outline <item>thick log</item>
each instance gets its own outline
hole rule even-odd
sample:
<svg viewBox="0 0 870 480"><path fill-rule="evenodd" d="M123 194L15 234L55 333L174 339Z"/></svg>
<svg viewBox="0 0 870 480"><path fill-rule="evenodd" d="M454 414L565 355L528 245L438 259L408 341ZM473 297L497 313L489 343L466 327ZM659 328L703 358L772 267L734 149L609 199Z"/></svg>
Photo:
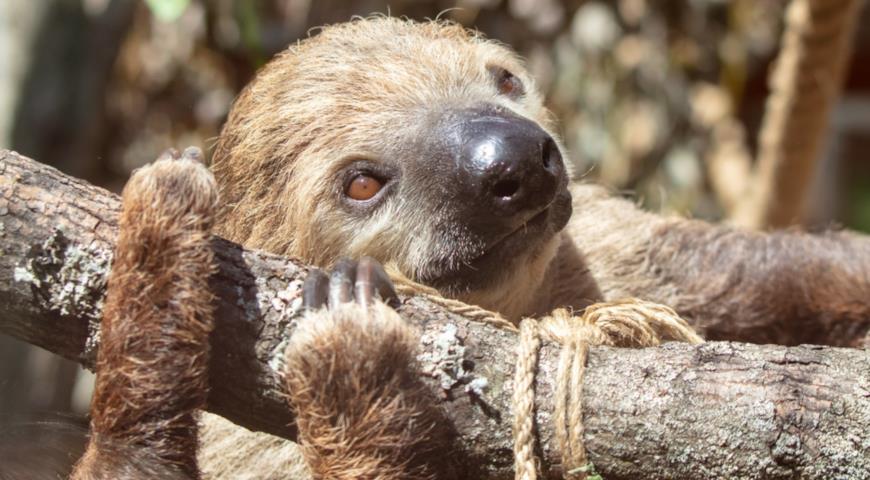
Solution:
<svg viewBox="0 0 870 480"><path fill-rule="evenodd" d="M636 350L595 348L590 352L583 390L585 441L590 458L604 478L870 478L870 355L867 350L809 346L783 347L716 342L694 346L679 344ZM99 341L98 318L117 227L118 197L14 153L0 152L0 331L92 367ZM212 358L209 409L243 426L293 439L292 417L284 402L280 379L282 351L300 315L300 287L308 268L294 260L244 248L216 237L214 245L220 271L212 280L218 303ZM511 398L517 334L456 315L420 297L405 298L399 312L418 327L421 334L421 372L454 429L470 478L512 478ZM544 477L558 478L559 452L550 422L558 347L546 343L540 353L536 390L536 417Z"/></svg>

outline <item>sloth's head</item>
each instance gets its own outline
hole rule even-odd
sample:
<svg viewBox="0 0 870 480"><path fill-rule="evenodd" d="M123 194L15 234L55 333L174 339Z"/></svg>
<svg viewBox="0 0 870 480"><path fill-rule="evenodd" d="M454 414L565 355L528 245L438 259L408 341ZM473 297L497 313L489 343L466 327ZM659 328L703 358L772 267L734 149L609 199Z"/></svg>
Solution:
<svg viewBox="0 0 870 480"><path fill-rule="evenodd" d="M220 231L235 241L327 266L341 256L371 255L385 263L394 263L405 275L448 294L514 315L526 308L522 303L555 254L558 234L571 214L568 175L550 117L526 69L510 50L453 24L421 23L378 17L324 28L319 34L288 49L266 66L236 101L216 149L214 167L227 208Z"/></svg>

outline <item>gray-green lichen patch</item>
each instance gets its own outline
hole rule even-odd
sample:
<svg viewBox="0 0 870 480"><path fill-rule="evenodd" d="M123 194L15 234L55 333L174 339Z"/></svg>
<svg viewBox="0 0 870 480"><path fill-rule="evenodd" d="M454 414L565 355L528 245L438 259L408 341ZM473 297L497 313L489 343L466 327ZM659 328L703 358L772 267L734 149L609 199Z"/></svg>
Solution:
<svg viewBox="0 0 870 480"><path fill-rule="evenodd" d="M278 344L273 351L268 362L268 365L273 372L282 376L285 374L286 362L285 360L286 356L286 351L289 344L289 338L283 338Z"/></svg>
<svg viewBox="0 0 870 480"><path fill-rule="evenodd" d="M286 350L289 340L289 332L293 330L297 321L302 308L302 289L303 283L300 279L287 282L282 279L274 278L267 280L257 278L257 299L260 312L276 316L276 323L281 340L272 351L268 360L268 364L271 370L277 374L283 375L285 366L285 358Z"/></svg>
<svg viewBox="0 0 870 480"><path fill-rule="evenodd" d="M256 292L259 310L263 314L270 311L277 315L280 321L288 321L296 316L300 311L302 304L301 289L302 291L302 280L287 281L279 277L265 278L256 277L257 294Z"/></svg>
<svg viewBox="0 0 870 480"><path fill-rule="evenodd" d="M436 379L440 387L446 392L458 385L465 385L467 392L481 397L489 383L485 377L476 377L470 369L466 368L466 349L458 333L458 329L456 325L448 323L443 325L438 332L427 332L421 336L421 344L425 347L423 352L416 357L422 366L422 373Z"/></svg>
<svg viewBox="0 0 870 480"><path fill-rule="evenodd" d="M68 240L60 229L55 229L51 237L41 244L31 247L23 264L15 268L13 280L30 284L36 302L45 309L66 316L85 318L94 323L98 322L102 309L106 282L112 259L112 251L96 246L83 246Z"/></svg>
<svg viewBox="0 0 870 480"><path fill-rule="evenodd" d="M484 377L478 377L473 379L466 385L465 390L467 393L472 394L479 397L483 396L485 391L489 385L488 379Z"/></svg>

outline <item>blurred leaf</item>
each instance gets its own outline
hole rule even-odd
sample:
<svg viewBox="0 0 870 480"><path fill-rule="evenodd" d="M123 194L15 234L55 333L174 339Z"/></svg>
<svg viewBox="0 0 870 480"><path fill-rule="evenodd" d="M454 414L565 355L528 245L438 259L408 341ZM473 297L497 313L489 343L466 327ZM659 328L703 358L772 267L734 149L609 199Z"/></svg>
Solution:
<svg viewBox="0 0 870 480"><path fill-rule="evenodd" d="M236 12L241 32L242 40L250 56L250 59L254 67L258 68L265 64L266 60L261 38L261 32L260 21L258 13L253 2L240 2L236 4L237 9Z"/></svg>
<svg viewBox="0 0 870 480"><path fill-rule="evenodd" d="M870 181L862 181L855 185L854 189L851 193L850 198L850 211L848 226L855 229L866 232L870 232Z"/></svg>
<svg viewBox="0 0 870 480"><path fill-rule="evenodd" d="M166 22L172 22L178 19L190 3L190 0L145 0L147 5L153 14L160 20Z"/></svg>

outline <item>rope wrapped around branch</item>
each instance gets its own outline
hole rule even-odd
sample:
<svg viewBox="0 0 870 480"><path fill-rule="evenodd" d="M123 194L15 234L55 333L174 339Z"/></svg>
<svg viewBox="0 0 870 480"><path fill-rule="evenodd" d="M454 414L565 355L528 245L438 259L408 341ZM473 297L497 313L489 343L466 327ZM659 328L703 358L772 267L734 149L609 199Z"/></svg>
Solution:
<svg viewBox="0 0 870 480"><path fill-rule="evenodd" d="M516 480L536 480L538 467L534 452L535 445L534 422L535 393L534 388L538 354L542 340L560 344L562 348L559 360L555 411L553 416L556 435L562 455L562 468L565 478L586 480L592 469L587 459L583 441L582 383L589 346L601 345L632 348L655 347L666 341L680 341L696 344L704 341L673 309L660 304L634 299L627 299L589 305L581 316L575 316L566 309L557 309L551 315L540 320L526 318L520 323L518 360L515 373L513 403L514 417L513 431L514 437L515 476ZM511 331L518 331L515 325L497 313L456 300L443 297L436 290L408 279L395 265L387 264L386 269L394 282L398 292L404 295L420 295L452 312Z"/></svg>
<svg viewBox="0 0 870 480"><path fill-rule="evenodd" d="M583 378L589 346L601 345L634 348L657 346L668 340L697 344L703 341L679 315L667 306L635 299L596 304L587 308L581 316L575 316L563 308L540 320L524 319L520 324L520 335L513 402L514 420L515 479L520 480L533 480L537 478L538 465L534 453L534 387L538 354L543 339L561 345L557 379L556 404L553 418L556 435L562 454L562 470L565 478L585 480L592 471L583 443L583 427L582 394Z"/></svg>

